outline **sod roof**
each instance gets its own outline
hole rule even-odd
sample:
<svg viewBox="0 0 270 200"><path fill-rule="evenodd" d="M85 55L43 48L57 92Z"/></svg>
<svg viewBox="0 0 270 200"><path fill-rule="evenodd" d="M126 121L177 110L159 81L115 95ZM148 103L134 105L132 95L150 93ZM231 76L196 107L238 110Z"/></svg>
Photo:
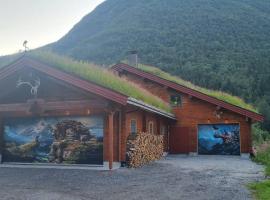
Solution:
<svg viewBox="0 0 270 200"><path fill-rule="evenodd" d="M152 106L161 110L165 112L171 112L171 107L165 102L137 85L127 81L115 75L111 72L99 66L88 62L76 61L68 57L58 55L48 51L35 50L35 51L26 52L26 56L41 62L64 72L75 75L96 84L120 93L129 97L136 99ZM5 66L15 61L24 55L23 53L8 56L0 57L0 68Z"/></svg>
<svg viewBox="0 0 270 200"><path fill-rule="evenodd" d="M138 67L139 69L148 73L150 73L157 76L161 78L178 84L197 91L210 96L218 99L228 103L250 111L258 113L257 109L255 109L252 105L247 103L242 99L236 96L220 91L212 90L197 86L188 81L184 80L179 77L174 76L161 70L158 68L152 66L141 64L139 64Z"/></svg>

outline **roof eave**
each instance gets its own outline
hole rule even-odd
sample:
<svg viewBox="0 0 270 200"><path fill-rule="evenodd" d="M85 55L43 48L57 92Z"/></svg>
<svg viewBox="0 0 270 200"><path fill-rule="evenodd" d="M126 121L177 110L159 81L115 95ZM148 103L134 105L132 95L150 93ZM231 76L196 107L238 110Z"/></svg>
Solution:
<svg viewBox="0 0 270 200"><path fill-rule="evenodd" d="M127 101L127 104L135 106L147 111L160 115L173 120L176 120L176 117L172 114L162 110L150 105L138 100L131 97L129 97Z"/></svg>

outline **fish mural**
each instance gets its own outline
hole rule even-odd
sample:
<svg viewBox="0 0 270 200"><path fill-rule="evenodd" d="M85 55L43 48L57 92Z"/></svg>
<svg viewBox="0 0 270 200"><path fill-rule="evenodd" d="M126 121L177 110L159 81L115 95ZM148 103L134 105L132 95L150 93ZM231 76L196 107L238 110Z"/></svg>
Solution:
<svg viewBox="0 0 270 200"><path fill-rule="evenodd" d="M240 133L239 124L214 124L210 125L209 124L205 125L199 125L198 130L198 153L204 155L240 155Z"/></svg>
<svg viewBox="0 0 270 200"><path fill-rule="evenodd" d="M55 118L51 117L45 118L23 118L9 119L5 120L4 133L5 148L4 149L3 156L4 162L40 163L79 164L103 164L103 125L104 127L103 117L99 116L93 116L89 117L65 117Z"/></svg>

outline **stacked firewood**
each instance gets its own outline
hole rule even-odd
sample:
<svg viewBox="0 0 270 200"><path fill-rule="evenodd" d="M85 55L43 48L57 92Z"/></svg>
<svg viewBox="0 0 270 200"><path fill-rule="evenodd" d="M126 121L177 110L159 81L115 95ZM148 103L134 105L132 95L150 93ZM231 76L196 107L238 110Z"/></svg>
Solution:
<svg viewBox="0 0 270 200"><path fill-rule="evenodd" d="M138 134L130 135L127 140L127 152L126 150L127 163L128 167L135 168L140 167L153 161L161 159L163 155L163 144L164 140L162 135L156 135L144 133L140 133Z"/></svg>

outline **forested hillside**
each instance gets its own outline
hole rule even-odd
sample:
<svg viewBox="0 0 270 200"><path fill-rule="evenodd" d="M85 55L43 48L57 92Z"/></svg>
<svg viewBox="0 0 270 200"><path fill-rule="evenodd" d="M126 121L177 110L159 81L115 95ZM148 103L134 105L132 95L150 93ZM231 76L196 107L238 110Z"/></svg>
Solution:
<svg viewBox="0 0 270 200"><path fill-rule="evenodd" d="M270 129L270 1L258 0L143 0L130 1L123 0L107 0L91 13L83 18L68 34L57 42L48 46L54 51L71 56L77 59L88 60L101 64L110 64L125 59L129 50L138 50L141 62L157 66L166 71L204 87L228 92L242 97L248 102L254 103L267 118L264 127Z"/></svg>

